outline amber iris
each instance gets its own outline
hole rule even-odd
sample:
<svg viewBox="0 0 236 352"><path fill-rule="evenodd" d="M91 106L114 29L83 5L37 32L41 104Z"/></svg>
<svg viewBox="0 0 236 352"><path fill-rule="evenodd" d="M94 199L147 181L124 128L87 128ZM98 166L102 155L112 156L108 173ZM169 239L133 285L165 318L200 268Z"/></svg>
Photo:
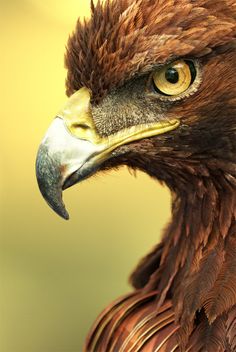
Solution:
<svg viewBox="0 0 236 352"><path fill-rule="evenodd" d="M179 60L164 66L160 69L155 72L153 76L153 82L155 91L161 95L172 96L178 95L186 91L190 86L193 82L196 76L196 70L192 61Z"/></svg>

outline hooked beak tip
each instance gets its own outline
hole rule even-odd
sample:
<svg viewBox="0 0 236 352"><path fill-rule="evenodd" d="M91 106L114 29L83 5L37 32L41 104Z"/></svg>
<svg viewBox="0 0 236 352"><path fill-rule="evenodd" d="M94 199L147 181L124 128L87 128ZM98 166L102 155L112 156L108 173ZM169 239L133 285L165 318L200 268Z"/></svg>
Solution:
<svg viewBox="0 0 236 352"><path fill-rule="evenodd" d="M61 217L66 220L69 220L69 215L66 209L62 199L61 176L59 171L58 162L57 160L53 160L49 155L47 146L41 144L38 153L36 161L36 172L38 184L41 193L43 197L51 208Z"/></svg>
<svg viewBox="0 0 236 352"><path fill-rule="evenodd" d="M69 220L69 215L67 211L66 210L65 208L64 211L63 211L59 213L58 211L58 215L60 216L65 220Z"/></svg>

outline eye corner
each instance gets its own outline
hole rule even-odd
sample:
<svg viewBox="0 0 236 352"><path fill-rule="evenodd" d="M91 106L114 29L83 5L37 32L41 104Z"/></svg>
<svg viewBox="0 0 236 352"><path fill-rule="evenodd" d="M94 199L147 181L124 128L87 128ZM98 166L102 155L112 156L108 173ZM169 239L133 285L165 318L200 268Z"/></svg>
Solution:
<svg viewBox="0 0 236 352"><path fill-rule="evenodd" d="M191 74L191 83L192 85L195 80L197 76L197 70L199 66L198 67L197 61L191 60L192 59L188 59L184 60L189 67Z"/></svg>

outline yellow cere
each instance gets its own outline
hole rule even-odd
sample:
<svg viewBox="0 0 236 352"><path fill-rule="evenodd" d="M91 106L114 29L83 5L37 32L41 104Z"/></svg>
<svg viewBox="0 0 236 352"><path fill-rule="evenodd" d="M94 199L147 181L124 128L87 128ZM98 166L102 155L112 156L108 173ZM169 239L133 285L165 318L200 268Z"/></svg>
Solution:
<svg viewBox="0 0 236 352"><path fill-rule="evenodd" d="M153 77L153 81L156 87L160 94L172 96L178 95L182 93L188 89L191 84L191 72L188 64L183 60L179 60L167 65L162 68L154 73Z"/></svg>
<svg viewBox="0 0 236 352"><path fill-rule="evenodd" d="M179 119L174 119L166 121L160 121L147 124L138 125L127 128L107 137L100 136L93 121L90 105L90 100L91 96L88 88L82 87L72 95L71 95L62 109L57 113L57 117L61 118L65 123L67 129L73 136L83 140L86 140L93 144L100 145L101 151L105 151L104 157L115 149L122 145L138 140L162 134L175 129L179 126Z"/></svg>

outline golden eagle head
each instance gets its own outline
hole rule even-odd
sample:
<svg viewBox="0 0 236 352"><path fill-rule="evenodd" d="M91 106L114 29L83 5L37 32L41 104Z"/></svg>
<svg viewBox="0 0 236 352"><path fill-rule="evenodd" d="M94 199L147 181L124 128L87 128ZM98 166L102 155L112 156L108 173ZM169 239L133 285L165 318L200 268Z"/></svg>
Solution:
<svg viewBox="0 0 236 352"><path fill-rule="evenodd" d="M167 184L172 191L185 193L188 189L196 186L195 178L210 173L227 172L235 167L236 155L236 76L235 72L236 56L235 42L236 32L236 10L235 1L229 0L159 0L115 0L91 5L92 14L89 20L78 20L76 28L68 41L65 63L68 70L66 85L69 98L67 103L56 115L40 146L36 164L37 176L40 189L44 197L52 208L65 219L69 217L62 200L62 191L98 171L122 165L142 170Z"/></svg>

